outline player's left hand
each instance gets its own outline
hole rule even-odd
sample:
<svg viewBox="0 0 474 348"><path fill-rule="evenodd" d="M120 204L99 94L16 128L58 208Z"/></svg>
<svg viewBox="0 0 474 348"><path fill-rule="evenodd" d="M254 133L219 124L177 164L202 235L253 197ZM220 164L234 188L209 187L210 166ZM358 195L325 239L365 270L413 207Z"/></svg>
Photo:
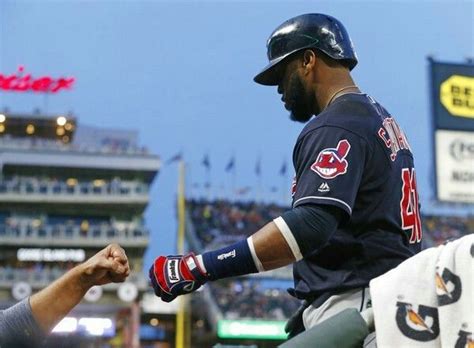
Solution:
<svg viewBox="0 0 474 348"><path fill-rule="evenodd" d="M156 258L149 271L149 276L156 295L166 302L170 302L180 295L187 294L195 291L207 281L207 276L200 266L193 252L186 255L178 255L160 256Z"/></svg>

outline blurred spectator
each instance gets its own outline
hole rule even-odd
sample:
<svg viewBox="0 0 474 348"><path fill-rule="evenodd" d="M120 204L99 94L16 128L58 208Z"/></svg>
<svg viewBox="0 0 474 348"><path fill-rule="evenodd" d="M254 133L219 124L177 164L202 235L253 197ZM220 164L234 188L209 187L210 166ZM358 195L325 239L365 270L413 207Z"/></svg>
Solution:
<svg viewBox="0 0 474 348"><path fill-rule="evenodd" d="M0 148L20 149L37 150L42 150L68 152L83 152L111 154L137 154L144 155L148 154L148 150L144 147L140 147L125 141L118 142L106 141L101 144L71 143L64 143L58 140L35 137L14 137L10 135L5 135L0 137Z"/></svg>
<svg viewBox="0 0 474 348"><path fill-rule="evenodd" d="M284 207L273 204L260 204L253 202L232 202L223 200L209 201L192 199L187 201L190 216L197 235L205 249L215 249L239 240L251 234L262 227L268 222L281 215L289 207ZM461 217L453 216L439 216L425 215L422 218L424 232L427 236L432 238L435 244L440 244L449 239L456 238L466 234L474 233L474 216Z"/></svg>
<svg viewBox="0 0 474 348"><path fill-rule="evenodd" d="M254 202L232 202L221 200L210 202L202 200L189 200L187 203L192 221L198 238L200 239L206 249L214 249L241 239L243 236L247 236L264 226L267 222L272 220L282 214L288 208L278 206L274 204L266 205L258 204Z"/></svg>
<svg viewBox="0 0 474 348"><path fill-rule="evenodd" d="M433 216L427 215L422 217L422 220L424 233L431 237L436 245L441 244L450 239L458 238L464 235L474 233L474 216L465 217L447 216Z"/></svg>
<svg viewBox="0 0 474 348"><path fill-rule="evenodd" d="M50 215L42 219L37 216L25 217L13 216L8 216L4 214L3 222L0 218L0 236L6 238L10 237L53 238L100 238L104 239L109 238L125 238L129 239L142 237L146 237L148 233L147 229L142 224L135 221L121 222L116 224L107 217L96 217L92 216L88 217L80 216L82 217Z"/></svg>
<svg viewBox="0 0 474 348"><path fill-rule="evenodd" d="M255 319L282 320L286 320L296 311L299 306L299 301L292 297L284 290L271 287L264 289L259 281L247 278L248 279L237 279L212 283L208 285L221 311L226 319Z"/></svg>
<svg viewBox="0 0 474 348"><path fill-rule="evenodd" d="M39 177L19 176L7 176L0 179L0 193L15 193L38 194L52 194L75 195L79 194L86 195L129 195L130 193L142 195L148 193L148 185L140 181L124 181L114 178L110 181L102 180L84 181L78 182L77 179L70 178L69 180L48 177L38 178Z"/></svg>
<svg viewBox="0 0 474 348"><path fill-rule="evenodd" d="M191 199L187 201L188 212L197 237L200 241L205 250L216 249L240 240L262 227L268 222L281 215L289 207L284 207L273 204L260 204L253 202L233 202L222 200L211 201ZM215 282L208 285L218 305L226 319L255 318L285 320L296 310L299 304L297 300L290 296L283 290L275 288L263 289L258 279L241 278L240 279ZM429 243L441 244L447 240L460 237L466 234L474 233L474 216L461 217L453 216L440 216L424 215L422 219L424 235Z"/></svg>

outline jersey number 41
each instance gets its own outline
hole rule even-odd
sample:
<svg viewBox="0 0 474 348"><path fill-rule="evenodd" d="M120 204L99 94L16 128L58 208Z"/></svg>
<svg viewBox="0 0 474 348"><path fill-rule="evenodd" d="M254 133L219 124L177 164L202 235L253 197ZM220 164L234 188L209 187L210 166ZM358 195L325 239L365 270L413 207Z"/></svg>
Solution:
<svg viewBox="0 0 474 348"><path fill-rule="evenodd" d="M402 168L402 180L403 184L402 189L402 197L400 203L402 227L405 230L411 230L411 234L409 240L410 244L419 243L422 238L422 230L419 206L419 197L417 191L415 169L413 168Z"/></svg>

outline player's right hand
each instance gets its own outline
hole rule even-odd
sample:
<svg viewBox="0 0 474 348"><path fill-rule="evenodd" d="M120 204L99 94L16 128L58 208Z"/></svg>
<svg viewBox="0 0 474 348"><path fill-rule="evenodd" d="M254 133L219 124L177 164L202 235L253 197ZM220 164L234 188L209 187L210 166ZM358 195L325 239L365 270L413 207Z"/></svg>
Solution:
<svg viewBox="0 0 474 348"><path fill-rule="evenodd" d="M149 276L156 295L166 302L170 302L180 295L187 294L193 292L203 285L207 280L207 275L201 268L193 252L186 255L176 255L160 256L156 258L149 271Z"/></svg>
<svg viewBox="0 0 474 348"><path fill-rule="evenodd" d="M79 271L81 286L83 286L87 289L95 285L103 285L113 282L115 283L124 282L130 273L130 268L125 251L117 244L113 243L100 251L82 264L79 265L77 269Z"/></svg>

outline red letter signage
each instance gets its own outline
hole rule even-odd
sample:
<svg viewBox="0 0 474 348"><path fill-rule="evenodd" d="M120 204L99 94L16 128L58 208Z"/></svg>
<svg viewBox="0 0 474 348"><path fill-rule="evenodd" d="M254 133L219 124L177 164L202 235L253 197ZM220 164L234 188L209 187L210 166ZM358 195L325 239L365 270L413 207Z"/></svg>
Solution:
<svg viewBox="0 0 474 348"><path fill-rule="evenodd" d="M56 79L48 76L43 76L35 78L30 74L25 74L23 66L19 66L18 70L16 74L6 75L0 73L0 90L19 92L27 92L31 91L37 93L56 93L62 90L70 90L75 80L73 77L61 77Z"/></svg>

